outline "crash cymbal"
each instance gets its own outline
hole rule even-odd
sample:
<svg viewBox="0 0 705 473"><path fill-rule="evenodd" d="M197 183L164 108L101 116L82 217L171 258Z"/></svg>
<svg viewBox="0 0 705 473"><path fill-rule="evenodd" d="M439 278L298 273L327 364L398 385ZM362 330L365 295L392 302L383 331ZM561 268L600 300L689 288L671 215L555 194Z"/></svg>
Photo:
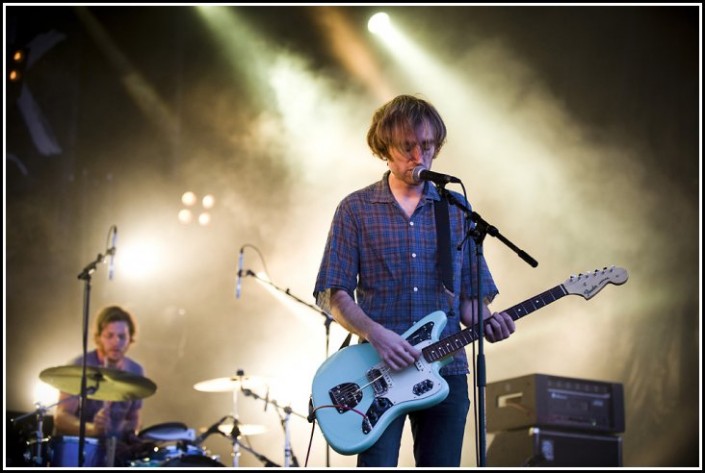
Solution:
<svg viewBox="0 0 705 473"><path fill-rule="evenodd" d="M266 427L262 425L252 424L243 424L238 422L238 426L239 434L245 436L256 435L261 434L266 432ZM224 434L228 436L232 433L234 424L231 422L227 423L224 423L218 426L218 430Z"/></svg>
<svg viewBox="0 0 705 473"><path fill-rule="evenodd" d="M203 381L195 384L194 389L205 392L221 392L236 391L242 389L256 389L267 385L267 381L266 378L241 375L233 375L235 376L218 378Z"/></svg>
<svg viewBox="0 0 705 473"><path fill-rule="evenodd" d="M125 401L145 398L152 395L156 390L156 384L147 378L142 376L116 369L91 366L86 366L86 376L87 398L106 401ZM62 391L70 394L77 395L81 393L81 382L83 367L79 365L68 365L44 369L39 376L41 380Z"/></svg>

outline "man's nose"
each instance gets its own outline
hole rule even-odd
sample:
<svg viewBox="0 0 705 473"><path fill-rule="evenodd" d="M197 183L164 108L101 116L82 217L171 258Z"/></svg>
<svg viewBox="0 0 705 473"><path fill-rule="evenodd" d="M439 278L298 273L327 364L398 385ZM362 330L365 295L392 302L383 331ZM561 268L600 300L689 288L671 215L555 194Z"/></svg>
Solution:
<svg viewBox="0 0 705 473"><path fill-rule="evenodd" d="M420 163L422 159L424 152L421 144L416 144L411 147L411 149L408 153L410 159L418 163Z"/></svg>

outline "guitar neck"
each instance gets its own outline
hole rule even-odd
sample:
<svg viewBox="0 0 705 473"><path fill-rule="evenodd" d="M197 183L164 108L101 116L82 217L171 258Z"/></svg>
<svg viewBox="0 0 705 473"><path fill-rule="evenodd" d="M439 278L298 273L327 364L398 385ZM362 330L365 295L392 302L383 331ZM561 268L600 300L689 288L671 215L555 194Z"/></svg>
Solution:
<svg viewBox="0 0 705 473"><path fill-rule="evenodd" d="M429 362L434 362L452 354L478 339L480 331L480 324L478 323L459 332L430 345L421 350L425 359ZM562 284L561 284L509 308L504 311L510 315L513 320L517 320L567 295L568 293Z"/></svg>

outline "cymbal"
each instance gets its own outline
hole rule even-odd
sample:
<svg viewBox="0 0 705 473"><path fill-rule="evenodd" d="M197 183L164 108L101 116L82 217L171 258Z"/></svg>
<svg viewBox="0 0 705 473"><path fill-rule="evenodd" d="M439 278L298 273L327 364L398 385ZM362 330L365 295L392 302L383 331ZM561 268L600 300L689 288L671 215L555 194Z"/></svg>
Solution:
<svg viewBox="0 0 705 473"><path fill-rule="evenodd" d="M243 424L238 422L238 428L240 435L246 436L255 435L261 434L267 431L266 427L262 425L252 424ZM223 423L218 426L219 431L228 436L232 433L234 423L230 422L228 423Z"/></svg>
<svg viewBox="0 0 705 473"><path fill-rule="evenodd" d="M86 386L88 393L86 398L90 399L108 401L127 401L145 398L152 395L156 390L156 384L147 378L136 374L110 368L86 366ZM70 394L77 395L81 393L81 382L83 367L79 365L67 365L49 368L42 371L39 376L41 380L62 391Z"/></svg>
<svg viewBox="0 0 705 473"><path fill-rule="evenodd" d="M236 391L242 389L252 389L268 385L266 378L241 375L233 375L235 376L227 377L217 378L196 383L194 389L205 392L221 392Z"/></svg>

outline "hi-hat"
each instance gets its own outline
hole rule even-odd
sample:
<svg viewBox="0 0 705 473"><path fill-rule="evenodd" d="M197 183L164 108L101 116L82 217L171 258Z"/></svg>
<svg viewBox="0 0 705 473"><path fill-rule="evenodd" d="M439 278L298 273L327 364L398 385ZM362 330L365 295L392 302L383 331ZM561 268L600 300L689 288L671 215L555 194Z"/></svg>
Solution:
<svg viewBox="0 0 705 473"><path fill-rule="evenodd" d="M220 392L237 391L241 389L250 389L259 388L267 385L267 381L265 378L241 375L233 375L235 376L218 378L203 381L195 384L194 389L205 392Z"/></svg>
<svg viewBox="0 0 705 473"><path fill-rule="evenodd" d="M238 428L236 432L239 431L239 435L245 436L256 435L261 434L266 432L266 427L262 425L252 424L243 424L238 422ZM223 423L218 426L219 431L228 436L230 436L233 432L233 428L234 424L231 422L227 423Z"/></svg>
<svg viewBox="0 0 705 473"><path fill-rule="evenodd" d="M136 374L115 369L91 366L86 366L86 377L87 399L110 401L125 401L141 399L152 395L156 390L156 384L147 378ZM81 383L83 367L79 365L68 365L44 369L39 376L41 380L64 392L75 395L81 394Z"/></svg>

